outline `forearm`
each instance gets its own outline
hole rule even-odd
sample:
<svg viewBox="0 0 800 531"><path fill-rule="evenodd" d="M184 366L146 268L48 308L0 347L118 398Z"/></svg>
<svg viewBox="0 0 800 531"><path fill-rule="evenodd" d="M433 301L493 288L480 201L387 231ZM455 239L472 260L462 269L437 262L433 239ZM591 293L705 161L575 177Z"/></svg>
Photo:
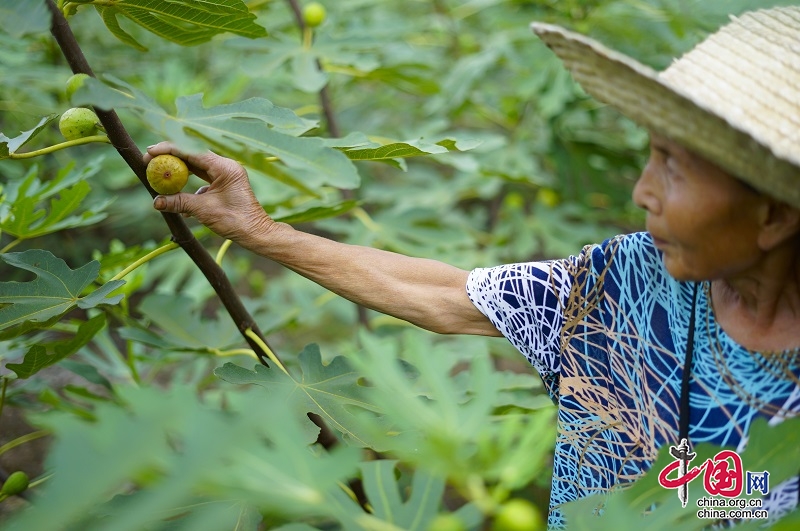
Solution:
<svg viewBox="0 0 800 531"><path fill-rule="evenodd" d="M411 257L367 247L345 244L296 230L286 224L274 223L268 229L239 242L249 250L273 260L351 301L366 307L407 321L434 332L486 335L500 335L489 320L477 310L467 296L465 288L468 272L438 261Z"/></svg>

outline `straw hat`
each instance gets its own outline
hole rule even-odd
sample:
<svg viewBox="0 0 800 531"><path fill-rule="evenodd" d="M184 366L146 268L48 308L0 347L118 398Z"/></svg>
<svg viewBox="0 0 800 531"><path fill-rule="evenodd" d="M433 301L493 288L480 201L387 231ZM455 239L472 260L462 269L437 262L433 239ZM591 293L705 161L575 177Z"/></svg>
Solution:
<svg viewBox="0 0 800 531"><path fill-rule="evenodd" d="M795 6L750 12L736 18L660 73L587 37L550 24L532 23L532 29L562 60L585 90L597 99L612 105L637 123L672 139L720 166L764 193L800 208L800 7Z"/></svg>

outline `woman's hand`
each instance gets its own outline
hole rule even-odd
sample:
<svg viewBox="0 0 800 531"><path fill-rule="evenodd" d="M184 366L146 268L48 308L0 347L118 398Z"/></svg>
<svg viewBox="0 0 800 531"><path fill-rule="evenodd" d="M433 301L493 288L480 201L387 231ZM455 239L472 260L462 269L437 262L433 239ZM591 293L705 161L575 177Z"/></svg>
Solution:
<svg viewBox="0 0 800 531"><path fill-rule="evenodd" d="M187 154L180 151L170 142L162 142L148 148L144 158L145 164L157 155L171 154L185 160L190 171L208 183L194 194L182 193L171 195L159 195L154 200L154 208L164 212L179 213L196 218L218 235L246 246L247 242L271 229L275 223L264 211L254 194L250 186L247 173L243 166L234 160L209 152L197 154Z"/></svg>

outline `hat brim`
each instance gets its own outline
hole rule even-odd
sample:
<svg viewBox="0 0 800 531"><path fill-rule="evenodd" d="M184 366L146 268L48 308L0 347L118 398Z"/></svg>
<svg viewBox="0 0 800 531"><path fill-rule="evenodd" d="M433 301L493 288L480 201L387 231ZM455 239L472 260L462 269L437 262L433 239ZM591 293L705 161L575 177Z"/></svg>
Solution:
<svg viewBox="0 0 800 531"><path fill-rule="evenodd" d="M612 106L635 122L651 131L669 138L712 162L761 191L800 209L800 160L792 160L778 154L755 138L750 133L680 93L680 88L671 86L660 79L656 71L623 54L610 49L595 40L554 25L535 22L530 27L562 61L585 91L597 99Z"/></svg>

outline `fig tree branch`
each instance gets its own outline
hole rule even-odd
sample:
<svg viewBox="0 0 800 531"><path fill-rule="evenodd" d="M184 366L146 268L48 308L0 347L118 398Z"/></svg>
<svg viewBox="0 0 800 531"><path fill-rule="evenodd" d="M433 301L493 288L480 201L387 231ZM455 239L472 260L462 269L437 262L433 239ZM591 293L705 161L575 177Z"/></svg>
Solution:
<svg viewBox="0 0 800 531"><path fill-rule="evenodd" d="M266 346L266 340L252 317L245 308L225 273L195 237L180 215L171 213L161 213L171 233L173 241L182 247L208 280L244 338L257 355L262 364L267 365L266 354L261 347L248 333L256 335ZM111 143L153 197L157 195L147 182L146 169L142 153L132 139L114 110L103 110L96 107L95 111L105 129ZM47 0L47 4L52 16L51 32L73 72L95 76L67 21L53 0Z"/></svg>

